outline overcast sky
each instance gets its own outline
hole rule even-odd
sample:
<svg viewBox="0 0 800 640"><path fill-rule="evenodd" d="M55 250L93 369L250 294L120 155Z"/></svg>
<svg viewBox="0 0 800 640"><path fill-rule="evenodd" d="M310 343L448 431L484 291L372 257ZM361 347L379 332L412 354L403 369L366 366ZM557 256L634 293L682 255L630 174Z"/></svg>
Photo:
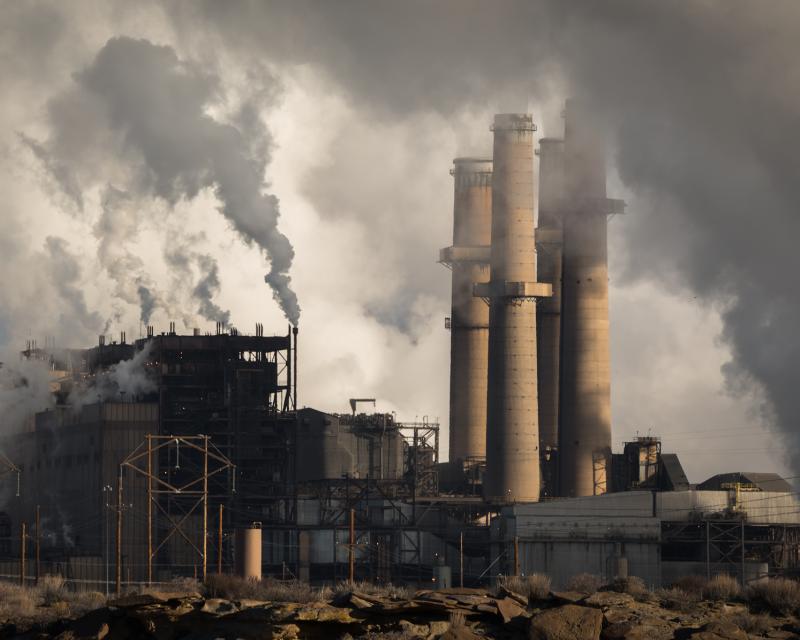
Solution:
<svg viewBox="0 0 800 640"><path fill-rule="evenodd" d="M227 320L247 333L262 321L267 332L285 332L287 317L300 323L300 403L344 412L348 397L378 397L380 410L397 411L399 419L440 419L447 443L449 272L436 263L439 248L452 243L452 157L490 152L493 112L530 111L543 135L561 135L564 98L577 94L595 105L598 125L609 129L609 196L627 199L628 213L610 222L614 447L639 433L662 435L665 450L679 453L692 482L728 470L774 470L790 476L800 437L800 400L795 389L800 358L798 128L800 124L800 69L795 65L800 6L793 2L584 2L478 1L190 2L1 2L0 38L3 96L0 106L0 216L0 348L7 363L28 339L54 335L59 345L88 346L102 333L138 336L147 320L163 331L173 319L181 332Z"/></svg>

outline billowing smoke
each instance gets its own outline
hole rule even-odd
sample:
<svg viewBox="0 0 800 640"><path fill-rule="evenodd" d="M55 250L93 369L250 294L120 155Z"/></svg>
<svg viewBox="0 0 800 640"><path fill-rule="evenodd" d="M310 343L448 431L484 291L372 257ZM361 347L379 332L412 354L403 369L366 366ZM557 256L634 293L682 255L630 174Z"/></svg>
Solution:
<svg viewBox="0 0 800 640"><path fill-rule="evenodd" d="M175 284L182 289L189 289L198 304L197 313L207 320L214 322L220 322L227 326L230 322L230 312L221 308L213 300L220 290L219 270L217 261L213 256L195 251L191 248L202 238L202 233L184 238L176 237L169 237L165 247L164 258L170 266L175 277ZM198 269L199 276L196 281L192 281L194 277L193 265ZM188 315L184 321L188 325L189 320Z"/></svg>
<svg viewBox="0 0 800 640"><path fill-rule="evenodd" d="M73 410L78 411L83 405L97 402L116 401L135 401L156 390L156 379L154 371L148 366L152 346L152 342L147 342L145 348L135 354L132 358L118 362L107 369L99 373L93 378L88 379L86 384L76 388L69 396L68 402Z"/></svg>
<svg viewBox="0 0 800 640"><path fill-rule="evenodd" d="M102 212L93 229L94 234L98 241L97 258L116 285L115 296L129 304L138 305L140 309L140 322L148 324L157 305L159 297L154 292L155 286L146 271L143 260L128 248L128 244L136 239L142 219L139 213L141 205L132 198L130 194L107 184L104 190L101 204Z"/></svg>
<svg viewBox="0 0 800 640"><path fill-rule="evenodd" d="M5 434L19 431L24 425L26 420L30 419L34 413L53 407L55 402L49 386L49 370L47 362L38 360L29 360L25 359L17 362L0 364L0 433Z"/></svg>
<svg viewBox="0 0 800 640"><path fill-rule="evenodd" d="M320 69L371 115L399 120L420 113L454 114L490 103L496 111L523 111L533 100L547 108L544 132L560 136L562 124L556 116L564 97L577 94L595 107L598 125L607 127L613 150L612 166L631 193L627 219L618 221L625 243L624 277L629 281L647 279L722 310L723 336L734 358L725 369L731 392L762 398L762 416L778 426L795 446L800 445L800 398L794 388L800 354L800 298L797 294L800 183L797 170L800 76L795 60L800 30L800 4L788 0L666 3L655 0L614 0L603 3L512 0L496 3L410 0L402 3L333 3L304 1L288 4L169 2L175 28L204 39L215 36L237 48L245 60L260 56L289 64L308 64Z"/></svg>
<svg viewBox="0 0 800 640"><path fill-rule="evenodd" d="M66 242L60 238L49 236L46 240L45 246L48 257L48 265L50 272L50 278L60 296L63 308L60 314L59 322L68 326L74 326L76 331L85 335L87 330L97 334L103 329L103 322L98 313L89 310L82 290L80 286L81 268L76 256L71 253Z"/></svg>
<svg viewBox="0 0 800 640"><path fill-rule="evenodd" d="M157 305L157 299L149 288L143 284L138 283L137 292L141 309L140 316L140 321L144 324L149 324L152 315Z"/></svg>
<svg viewBox="0 0 800 640"><path fill-rule="evenodd" d="M209 255L197 255L197 263L203 275L193 291L193 295L200 302L199 313L205 318L214 321L218 321L222 323L226 326L230 324L230 313L223 310L213 302L213 297L219 292L220 286L217 261Z"/></svg>
<svg viewBox="0 0 800 640"><path fill-rule="evenodd" d="M83 191L98 181L97 173L112 180L126 174L125 191L139 198L155 196L173 205L181 200L192 200L204 189L212 189L221 203L220 210L246 243L255 243L268 257L271 265L265 279L286 316L294 325L299 321L300 309L288 275L295 253L286 236L277 229L280 213L278 197L266 192L264 178L269 146L261 142L270 138L261 121L254 118L242 119L253 139L247 139L236 125L216 119L210 113L220 99L220 80L193 62L180 60L172 48L120 36L109 40L89 66L74 76L76 85L51 101L48 109L53 132L47 142L31 144L66 192ZM99 166L97 145L111 156L119 155L118 165ZM75 129L93 132L85 137L78 136Z"/></svg>

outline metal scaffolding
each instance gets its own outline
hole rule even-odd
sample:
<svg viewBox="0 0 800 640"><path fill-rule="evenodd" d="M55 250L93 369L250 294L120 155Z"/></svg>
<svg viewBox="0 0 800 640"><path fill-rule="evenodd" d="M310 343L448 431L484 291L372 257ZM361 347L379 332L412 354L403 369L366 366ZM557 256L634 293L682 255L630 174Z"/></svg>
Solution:
<svg viewBox="0 0 800 640"><path fill-rule="evenodd" d="M147 479L147 583L152 583L153 559L174 535L178 534L199 557L202 563L202 579L207 576L209 498L220 499L235 491L235 466L211 441L208 435L185 436L148 434L143 442L123 460L120 466L120 494L122 490L122 469L127 468ZM199 544L184 529L185 524L199 509L202 515L202 526ZM153 538L154 515L153 507L168 523L167 534L159 541ZM173 448L175 464L173 469L164 470L158 461ZM216 492L210 492L209 480L217 478L223 471L228 471L227 484L215 483ZM183 467L181 469L181 446L184 451ZM226 484L229 491L223 491Z"/></svg>

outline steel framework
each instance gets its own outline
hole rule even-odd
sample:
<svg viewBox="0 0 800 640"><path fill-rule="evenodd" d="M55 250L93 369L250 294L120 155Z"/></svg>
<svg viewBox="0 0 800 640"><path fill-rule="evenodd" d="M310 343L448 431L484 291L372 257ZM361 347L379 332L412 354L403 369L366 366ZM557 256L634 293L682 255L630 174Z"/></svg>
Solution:
<svg viewBox="0 0 800 640"><path fill-rule="evenodd" d="M122 468L128 468L143 476L147 481L147 583L152 583L152 571L153 559L169 540L177 533L199 557L202 563L202 578L206 579L208 552L208 509L210 497L221 498L235 492L235 468L232 462L220 452L207 435L186 436L148 434L143 442L123 460L120 466L120 488L122 481ZM184 458L184 467L190 470L166 476L159 470L158 459L162 451L175 446L176 469L180 469L180 446L190 455ZM201 539L198 545L182 527L199 508L202 513L202 528ZM153 506L169 523L168 533L154 545L153 532ZM228 470L227 493L209 494L209 480ZM186 503L179 507L177 517L171 508L180 502Z"/></svg>

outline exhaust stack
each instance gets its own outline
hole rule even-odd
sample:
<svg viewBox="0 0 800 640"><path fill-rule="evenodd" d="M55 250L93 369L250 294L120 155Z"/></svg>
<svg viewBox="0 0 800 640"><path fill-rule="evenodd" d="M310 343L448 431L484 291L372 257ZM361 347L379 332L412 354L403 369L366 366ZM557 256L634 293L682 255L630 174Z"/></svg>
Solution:
<svg viewBox="0 0 800 640"><path fill-rule="evenodd" d="M560 347L561 319L561 290L563 247L562 242L563 218L564 152L564 143L562 139L544 138L539 141L539 216L536 234L538 259L538 276L542 281L551 283L553 287L553 297L540 300L537 306L538 384L540 440L542 449L556 449L558 445Z"/></svg>
<svg viewBox="0 0 800 640"><path fill-rule="evenodd" d="M492 176L492 163L490 159L470 158L456 158L451 173L454 178L454 219L453 246L440 250L440 262L452 268L452 310L449 325L451 337L449 457L451 461L486 457L486 419L489 318L489 308L482 300L472 295L473 283L486 283L489 279L489 246L491 238Z"/></svg>
<svg viewBox="0 0 800 640"><path fill-rule="evenodd" d="M551 285L536 282L536 253L533 202L533 135L536 128L529 114L498 114L494 120L490 281L487 285L475 284L475 294L489 300L489 355L487 409L487 469L484 485L484 495L487 501L498 503L538 501L540 493L539 428L537 389L536 298L552 295Z"/></svg>
<svg viewBox="0 0 800 640"><path fill-rule="evenodd" d="M560 441L559 451L561 496L597 495L607 492L611 450L610 368L607 240L607 215L623 212L624 202L606 198L605 148L602 134L591 122L586 106L570 99L565 110L565 211L563 221L563 286L562 291Z"/></svg>

